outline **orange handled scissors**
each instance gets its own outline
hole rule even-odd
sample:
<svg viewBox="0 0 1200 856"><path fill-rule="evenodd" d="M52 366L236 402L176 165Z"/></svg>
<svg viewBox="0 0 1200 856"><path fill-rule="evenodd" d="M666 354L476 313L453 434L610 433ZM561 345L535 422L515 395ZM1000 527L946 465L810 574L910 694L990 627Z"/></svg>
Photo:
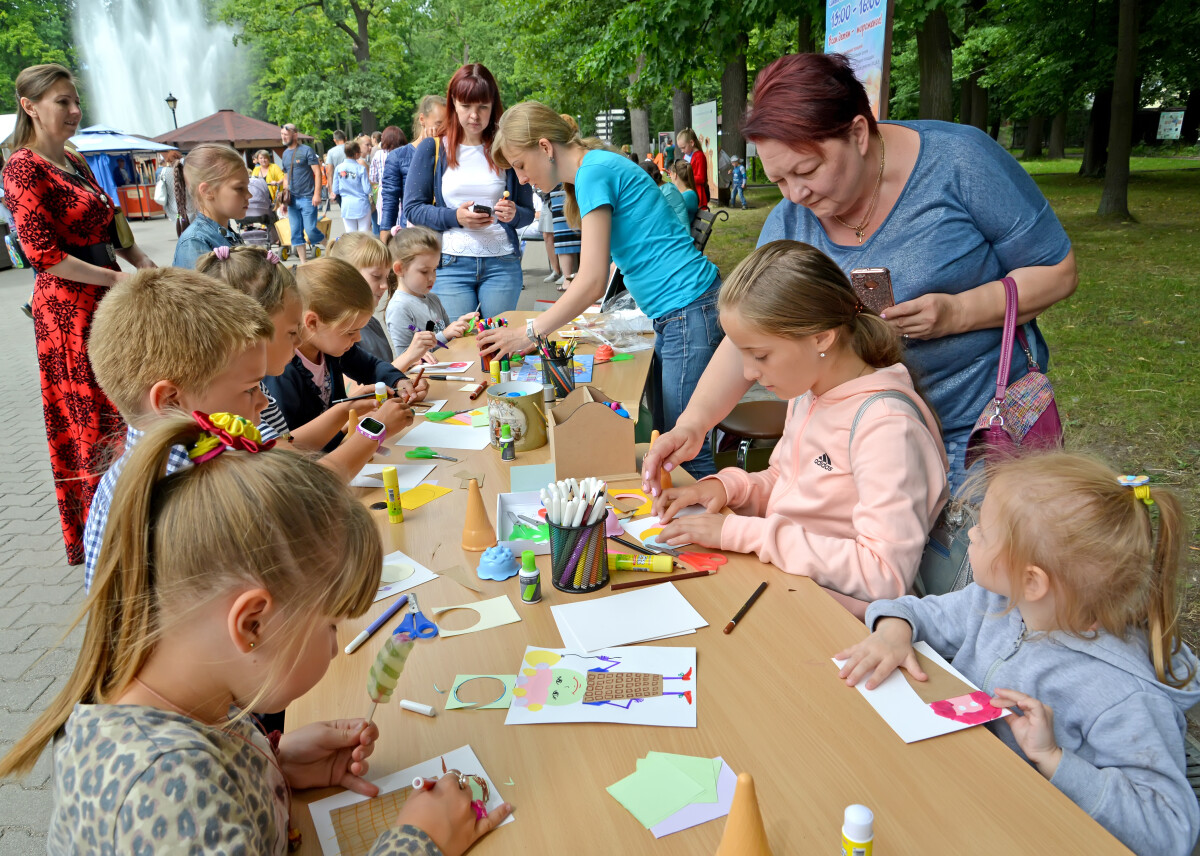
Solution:
<svg viewBox="0 0 1200 856"><path fill-rule="evenodd" d="M678 558L682 561L701 571L714 571L720 566L726 564L728 560L726 556L713 553L687 552L678 554Z"/></svg>

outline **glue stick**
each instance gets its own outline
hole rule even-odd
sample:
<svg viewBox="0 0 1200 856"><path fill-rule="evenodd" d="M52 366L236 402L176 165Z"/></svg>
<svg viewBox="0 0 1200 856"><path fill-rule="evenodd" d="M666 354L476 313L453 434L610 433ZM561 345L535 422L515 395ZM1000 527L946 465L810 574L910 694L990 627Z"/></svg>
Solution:
<svg viewBox="0 0 1200 856"><path fill-rule="evenodd" d="M376 401L380 405L386 401L388 396L388 389L386 383L382 382L376 382L374 393Z"/></svg>
<svg viewBox="0 0 1200 856"><path fill-rule="evenodd" d="M398 474L395 466L383 467L381 474L387 501L387 510L389 522L394 524L403 522L404 518L399 492L398 479Z"/></svg>
<svg viewBox="0 0 1200 856"><path fill-rule="evenodd" d="M673 569L673 561L671 556L663 554L650 556L646 555L637 556L624 554L609 553L607 557L608 569L612 571L647 571L661 573L671 573Z"/></svg>
<svg viewBox="0 0 1200 856"><path fill-rule="evenodd" d="M844 824L842 830L842 856L872 856L873 844L873 813L869 808L863 805L855 804L847 807L844 814Z"/></svg>
<svg viewBox="0 0 1200 856"><path fill-rule="evenodd" d="M501 382L502 378L502 363L498 360L493 360L489 367L492 383L497 384Z"/></svg>
<svg viewBox="0 0 1200 856"><path fill-rule="evenodd" d="M511 379L511 367L510 362L506 357L500 361L500 375L499 379L501 383L508 383Z"/></svg>

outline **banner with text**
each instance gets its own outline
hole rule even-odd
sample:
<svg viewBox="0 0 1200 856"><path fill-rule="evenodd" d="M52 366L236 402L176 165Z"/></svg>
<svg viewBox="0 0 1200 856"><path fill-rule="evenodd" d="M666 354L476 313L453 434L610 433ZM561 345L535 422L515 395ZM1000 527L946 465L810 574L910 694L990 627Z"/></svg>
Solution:
<svg viewBox="0 0 1200 856"><path fill-rule="evenodd" d="M709 181L709 196L716 199L718 193L716 177L717 151L719 143L718 138L718 126L717 103L715 100L692 106L692 127L700 140L700 147L704 154L707 162Z"/></svg>
<svg viewBox="0 0 1200 856"><path fill-rule="evenodd" d="M856 75L863 84L870 100L871 108L877 118L881 117L880 108L880 94L886 92L890 64L891 0L827 0L825 53L843 53L850 59Z"/></svg>

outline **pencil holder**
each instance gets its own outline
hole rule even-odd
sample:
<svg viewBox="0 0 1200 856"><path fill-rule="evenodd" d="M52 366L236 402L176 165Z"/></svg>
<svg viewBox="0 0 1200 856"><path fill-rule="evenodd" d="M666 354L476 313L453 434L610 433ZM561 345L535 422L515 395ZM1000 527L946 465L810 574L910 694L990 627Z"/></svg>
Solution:
<svg viewBox="0 0 1200 856"><path fill-rule="evenodd" d="M574 371L575 367L573 357L555 358L547 360L543 354L542 361L542 368L543 384L552 384L556 398L564 398L575 388Z"/></svg>
<svg viewBox="0 0 1200 856"><path fill-rule="evenodd" d="M603 518L595 524L577 527L563 527L549 522L551 557L551 579L555 588L566 593L585 593L604 588L609 580L605 531L605 522Z"/></svg>

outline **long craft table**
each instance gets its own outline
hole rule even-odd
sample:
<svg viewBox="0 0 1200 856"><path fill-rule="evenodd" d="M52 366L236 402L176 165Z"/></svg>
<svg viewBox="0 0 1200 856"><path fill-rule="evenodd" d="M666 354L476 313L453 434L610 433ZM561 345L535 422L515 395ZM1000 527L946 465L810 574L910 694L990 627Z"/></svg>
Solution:
<svg viewBox="0 0 1200 856"><path fill-rule="evenodd" d="M445 711L445 694L457 674L515 674L528 644L563 647L549 607L576 597L556 591L549 580L549 556L540 556L543 600L530 606L520 601L517 579L479 582L481 596L444 577L411 590L432 619L432 609L507 594L523 619L517 623L459 636L417 642L392 701L405 698L435 706L436 719L406 712L395 703L380 706L374 714L382 735L370 761L372 780L469 743L504 798L514 805L516 821L489 834L471 852L482 854L704 854L715 852L725 824L721 819L656 840L604 788L635 771L636 760L653 750L724 759L734 771L753 774L770 845L778 855L837 852L844 807L864 803L875 812L875 847L878 854L1029 853L1126 853L1122 845L982 726L906 746L858 692L843 685L829 657L867 631L808 578L789 576L751 556L732 554L716 576L678 582L677 587L710 624L696 633L647 644L697 648L697 728L680 728L601 724L504 726L505 709ZM449 452L459 463L440 461L431 477L455 491L406 514L404 524L389 525L384 511L374 511L387 552L400 549L435 571L456 566L474 570L480 555L460 549L466 495L452 474L464 469L485 474L483 495L491 519L497 493L509 490L507 467L547 462L550 446L501 462L498 451ZM365 677L390 625L349 656L339 653L321 682L286 711L289 730L317 720L363 716L369 707ZM597 367L592 383L614 398L637 405L652 354L647 349L631 361ZM296 794L292 821L303 831L305 854L321 852L305 804L336 792L328 789ZM461 382L432 382L430 399L448 398L453 410L470 405ZM763 579L771 585L731 635L721 629ZM392 602L377 602L366 616L344 623L338 636L342 648ZM474 611L444 613L438 626L453 630L475 623ZM452 358L477 359L475 338L453 342ZM361 489L364 503L378 502L383 491ZM523 325L528 312L507 314L513 325ZM637 578L639 574L615 573L613 582ZM466 374L481 377L478 362Z"/></svg>

